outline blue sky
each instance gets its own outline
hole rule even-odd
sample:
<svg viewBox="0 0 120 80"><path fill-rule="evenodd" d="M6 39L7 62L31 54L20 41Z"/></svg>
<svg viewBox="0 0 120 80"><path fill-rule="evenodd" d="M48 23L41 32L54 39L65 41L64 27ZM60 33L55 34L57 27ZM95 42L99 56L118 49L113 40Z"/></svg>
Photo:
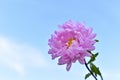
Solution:
<svg viewBox="0 0 120 80"><path fill-rule="evenodd" d="M96 52L99 52L99 56L98 56L96 61L95 64L100 67L100 69L103 74L104 80L119 80L120 78L120 69L119 71L120 66L119 62L120 58L119 49L120 51L120 36L119 38L120 30L120 1L118 0L58 0L4 0L0 0L0 80L75 80L73 79L80 80L84 80L84 76L87 71L84 65L82 65L77 62L73 64L71 69L68 73L65 69L65 66L58 66L57 64L57 60L51 60L51 56L49 55L48 54L48 40L50 36L54 31L54 30L58 29L57 25L62 24L66 21L69 20L73 20L81 22L85 21L87 25L88 26L92 26L94 30L97 34L96 38L100 40L100 42L96 44Z"/></svg>

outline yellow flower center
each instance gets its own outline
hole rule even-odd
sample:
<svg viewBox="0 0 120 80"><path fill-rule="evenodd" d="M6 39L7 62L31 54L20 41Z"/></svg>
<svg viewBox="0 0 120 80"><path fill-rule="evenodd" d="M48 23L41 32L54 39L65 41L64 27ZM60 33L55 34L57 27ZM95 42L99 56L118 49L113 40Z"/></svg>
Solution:
<svg viewBox="0 0 120 80"><path fill-rule="evenodd" d="M76 38L70 38L67 43L67 48L69 48L72 44L75 39L76 41Z"/></svg>

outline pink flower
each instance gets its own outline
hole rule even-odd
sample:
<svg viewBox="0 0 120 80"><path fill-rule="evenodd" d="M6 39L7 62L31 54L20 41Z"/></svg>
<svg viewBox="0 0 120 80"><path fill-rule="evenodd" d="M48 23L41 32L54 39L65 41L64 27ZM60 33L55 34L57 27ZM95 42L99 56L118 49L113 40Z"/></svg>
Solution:
<svg viewBox="0 0 120 80"><path fill-rule="evenodd" d="M73 63L74 63L78 60L81 64L85 64L85 60L84 62L85 57L91 57L91 54L87 51L91 51L95 49L94 45L96 41L94 39L96 35L95 33L92 33L92 28L85 28L85 24L84 24L77 22L69 21L65 23L64 24L59 26L60 28L60 30L56 31L55 32L51 37L51 38L48 43L51 49L50 48L48 53L52 55L52 59L56 59L55 58L59 57L58 64L60 65L67 64L66 68L67 70L68 71L69 71L72 64Z"/></svg>

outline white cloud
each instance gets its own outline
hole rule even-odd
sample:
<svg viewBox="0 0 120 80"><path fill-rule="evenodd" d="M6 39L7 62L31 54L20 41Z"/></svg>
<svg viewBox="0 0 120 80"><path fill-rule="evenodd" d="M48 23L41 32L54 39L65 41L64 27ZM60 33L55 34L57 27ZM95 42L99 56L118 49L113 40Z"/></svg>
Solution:
<svg viewBox="0 0 120 80"><path fill-rule="evenodd" d="M110 71L103 72L103 78L106 80L120 80L120 75L119 68L117 71L116 68L113 72L113 70L108 70Z"/></svg>
<svg viewBox="0 0 120 80"><path fill-rule="evenodd" d="M20 44L16 43L13 41L5 37L1 36L0 37L0 65L2 66L6 66L11 69L17 72L21 75L25 75L25 71L26 73L25 69L27 66L34 67L32 68L37 67L43 67L47 65L47 63L45 59L42 55L40 51L28 45L24 44Z"/></svg>

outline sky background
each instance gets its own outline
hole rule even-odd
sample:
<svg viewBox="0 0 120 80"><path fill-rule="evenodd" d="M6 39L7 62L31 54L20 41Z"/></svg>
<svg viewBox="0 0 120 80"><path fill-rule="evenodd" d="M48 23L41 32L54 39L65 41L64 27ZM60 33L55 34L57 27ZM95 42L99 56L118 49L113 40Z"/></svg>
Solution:
<svg viewBox="0 0 120 80"><path fill-rule="evenodd" d="M84 75L88 72L84 65L82 65L77 62L73 64L70 71L68 73L66 70L66 65L60 66L57 65L57 59L55 60L51 60L51 56L47 54L49 49L48 42L48 38L49 40L50 36L54 31L54 30L58 29L58 25L63 23L69 20L73 20L81 22L85 21L87 26L89 27L89 26L93 27L94 31L97 35L96 39L100 39L100 42L96 44L96 48L95 52L99 52L99 55L96 60L95 63L100 69L103 75L104 80L120 80L120 52L119 54L120 46L120 0L0 0L0 80L84 80ZM93 78L91 78L87 80L93 80Z"/></svg>

